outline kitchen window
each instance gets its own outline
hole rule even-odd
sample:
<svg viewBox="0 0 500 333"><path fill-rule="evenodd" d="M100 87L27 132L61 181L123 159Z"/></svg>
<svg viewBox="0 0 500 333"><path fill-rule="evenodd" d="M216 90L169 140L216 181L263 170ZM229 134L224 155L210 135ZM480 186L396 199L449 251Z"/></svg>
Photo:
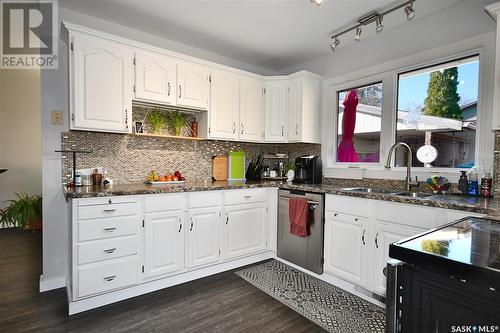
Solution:
<svg viewBox="0 0 500 333"><path fill-rule="evenodd" d="M403 73L398 75L397 108L396 142L405 142L411 147L414 154L422 146L429 145L435 148L437 152L437 158L431 163L425 165L416 158L413 158L413 167L471 168L475 163L476 132L479 78L479 55L460 59ZM401 151L395 154L395 166L406 166L405 154Z"/></svg>
<svg viewBox="0 0 500 333"><path fill-rule="evenodd" d="M337 115L337 162L348 163L378 163L380 159L380 135L381 131L383 87L382 82L378 82L360 87L343 90L337 93L338 108Z"/></svg>

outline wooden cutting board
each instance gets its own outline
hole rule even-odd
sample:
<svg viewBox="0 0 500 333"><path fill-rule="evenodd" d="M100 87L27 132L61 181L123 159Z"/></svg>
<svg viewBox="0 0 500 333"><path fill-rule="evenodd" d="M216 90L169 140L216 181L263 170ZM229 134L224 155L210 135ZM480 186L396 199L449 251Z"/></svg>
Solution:
<svg viewBox="0 0 500 333"><path fill-rule="evenodd" d="M228 174L228 158L225 156L216 156L213 158L212 165L212 175L213 179L217 181L222 180L227 180Z"/></svg>

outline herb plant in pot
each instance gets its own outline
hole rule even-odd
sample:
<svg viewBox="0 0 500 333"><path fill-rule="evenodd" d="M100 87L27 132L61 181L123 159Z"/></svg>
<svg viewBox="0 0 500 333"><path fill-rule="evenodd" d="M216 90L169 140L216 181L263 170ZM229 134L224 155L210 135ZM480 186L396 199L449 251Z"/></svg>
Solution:
<svg viewBox="0 0 500 333"><path fill-rule="evenodd" d="M188 118L187 114L180 113L179 111L171 111L167 116L167 122L169 127L171 128L173 135L178 136L181 134L181 130L186 126Z"/></svg>
<svg viewBox="0 0 500 333"><path fill-rule="evenodd" d="M165 114L160 111L159 109L155 108L147 114L146 119L147 122L153 134L160 134L163 129L165 128L167 121Z"/></svg>
<svg viewBox="0 0 500 333"><path fill-rule="evenodd" d="M42 221L42 197L39 195L31 195L24 193L20 194L16 193L17 198L9 201L9 205L4 209L0 209L0 223L3 226L13 226L28 230L33 229L41 229Z"/></svg>

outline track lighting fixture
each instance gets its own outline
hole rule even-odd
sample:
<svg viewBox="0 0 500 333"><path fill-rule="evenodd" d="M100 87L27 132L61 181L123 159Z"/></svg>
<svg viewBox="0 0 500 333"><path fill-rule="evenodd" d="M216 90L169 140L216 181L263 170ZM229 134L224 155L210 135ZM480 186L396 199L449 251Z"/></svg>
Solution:
<svg viewBox="0 0 500 333"><path fill-rule="evenodd" d="M355 42L356 41L360 41L361 37L362 30L362 26L360 24L356 29L356 33L354 37Z"/></svg>
<svg viewBox="0 0 500 333"><path fill-rule="evenodd" d="M404 10L408 21L412 20L415 16L415 10L413 5L416 0L400 0L395 3L379 10L369 12L356 20L340 28L329 33L330 41L330 46L333 52L339 46L340 42L339 37L352 31L355 31L354 40L358 42L361 40L362 31L365 26L375 23L375 29L378 34L384 30L383 20L384 16L400 9ZM309 1L318 5L321 4L322 0L311 0Z"/></svg>
<svg viewBox="0 0 500 333"><path fill-rule="evenodd" d="M322 0L311 0L309 1L317 6L320 6L322 2Z"/></svg>
<svg viewBox="0 0 500 333"><path fill-rule="evenodd" d="M332 51L336 51L334 50L339 46L340 42L340 41L336 35L333 39L332 37L333 41L330 44L330 46L332 50Z"/></svg>
<svg viewBox="0 0 500 333"><path fill-rule="evenodd" d="M382 23L383 17L381 15L377 15L376 20L375 18L376 26L376 32L378 33L382 32L384 27Z"/></svg>
<svg viewBox="0 0 500 333"><path fill-rule="evenodd" d="M413 2L412 2L404 8L405 14L406 12L407 20L412 20L415 16L415 10L413 8Z"/></svg>

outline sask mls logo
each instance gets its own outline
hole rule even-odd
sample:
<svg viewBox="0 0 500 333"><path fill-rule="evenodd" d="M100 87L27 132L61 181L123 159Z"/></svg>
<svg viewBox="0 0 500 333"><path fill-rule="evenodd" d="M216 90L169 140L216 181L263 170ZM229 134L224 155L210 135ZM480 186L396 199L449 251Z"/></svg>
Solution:
<svg viewBox="0 0 500 333"><path fill-rule="evenodd" d="M1 39L2 45L1 64L0 68L30 69L37 68L57 68L57 58L56 51L58 46L57 41L57 1L53 0L27 1L19 0L15 1L9 0L0 0L2 24Z"/></svg>

